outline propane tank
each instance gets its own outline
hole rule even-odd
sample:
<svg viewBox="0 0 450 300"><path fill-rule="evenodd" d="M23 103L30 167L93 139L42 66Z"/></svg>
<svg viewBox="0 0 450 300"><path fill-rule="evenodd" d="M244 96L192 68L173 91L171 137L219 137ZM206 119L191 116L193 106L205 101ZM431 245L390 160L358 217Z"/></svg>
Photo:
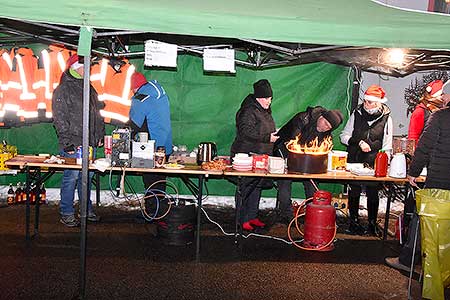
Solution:
<svg viewBox="0 0 450 300"><path fill-rule="evenodd" d="M335 229L336 213L335 209L331 204L332 197L330 192L318 190L314 194L312 203L307 205L305 214L304 231L304 237L303 246L310 248L319 248L324 246L334 239L335 233ZM333 243L331 243L320 251L330 251L334 249Z"/></svg>

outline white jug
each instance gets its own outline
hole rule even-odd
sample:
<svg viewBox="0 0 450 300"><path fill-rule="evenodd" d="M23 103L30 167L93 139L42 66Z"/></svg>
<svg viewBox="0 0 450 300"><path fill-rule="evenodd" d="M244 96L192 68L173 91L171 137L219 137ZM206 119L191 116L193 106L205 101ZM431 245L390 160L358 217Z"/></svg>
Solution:
<svg viewBox="0 0 450 300"><path fill-rule="evenodd" d="M391 162L390 166L389 175L390 177L399 178L406 178L407 174L406 173L406 158L404 154L402 153L396 153L392 159Z"/></svg>

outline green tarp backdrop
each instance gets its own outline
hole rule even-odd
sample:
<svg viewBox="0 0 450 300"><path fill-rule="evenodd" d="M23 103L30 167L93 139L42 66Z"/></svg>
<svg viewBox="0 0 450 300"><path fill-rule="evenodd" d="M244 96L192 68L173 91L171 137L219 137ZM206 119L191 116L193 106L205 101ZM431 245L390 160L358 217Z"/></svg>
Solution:
<svg viewBox="0 0 450 300"><path fill-rule="evenodd" d="M174 144L186 144L190 150L198 146L199 142L212 141L217 143L219 155L229 155L230 147L235 135L235 114L246 95L252 92L252 84L259 79L267 78L273 86L274 98L272 105L273 114L277 127L280 127L296 113L304 110L309 106L321 105L330 109L341 109L348 118L346 110L350 105L351 86L347 91L350 68L324 63L319 63L260 71L254 71L238 67L235 75L204 74L201 58L186 55L178 57L178 70L163 70L143 69L143 60L131 60L138 70L144 72L148 79L157 79L164 87L170 98ZM58 153L56 135L52 124L37 124L37 125L8 129L0 129L0 139L17 146L20 154ZM234 195L234 185L224 180L210 179L208 183L209 194L217 195ZM143 191L143 185L139 176L127 176L137 191ZM12 182L23 181L24 177L2 176L0 181L3 185ZM47 187L58 187L60 182L60 176L56 175L48 181ZM338 136L343 124L335 133L335 145L342 149ZM102 188L107 190L108 186L107 175L102 180ZM181 193L188 194L181 183ZM297 195L303 195L301 189L297 187ZM273 195L274 191L268 191L266 195ZM107 131L111 131L114 127L108 126Z"/></svg>

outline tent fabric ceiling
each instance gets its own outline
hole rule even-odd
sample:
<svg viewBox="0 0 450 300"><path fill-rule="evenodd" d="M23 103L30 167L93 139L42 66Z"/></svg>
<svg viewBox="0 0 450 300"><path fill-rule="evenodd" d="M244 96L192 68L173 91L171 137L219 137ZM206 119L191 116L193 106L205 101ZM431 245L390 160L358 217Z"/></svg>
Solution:
<svg viewBox="0 0 450 300"><path fill-rule="evenodd" d="M214 37L254 39L276 42L304 43L351 46L396 47L422 49L450 49L450 41L447 36L450 31L450 16L402 10L384 6L369 0L340 0L328 1L306 0L299 1L285 0L263 2L254 0L241 1L237 0L220 1L216 0L187 0L155 1L131 0L127 1L109 0L54 1L50 0L31 1L27 0L3 0L0 16L8 18L78 26L84 25L99 28L117 29L161 33Z"/></svg>

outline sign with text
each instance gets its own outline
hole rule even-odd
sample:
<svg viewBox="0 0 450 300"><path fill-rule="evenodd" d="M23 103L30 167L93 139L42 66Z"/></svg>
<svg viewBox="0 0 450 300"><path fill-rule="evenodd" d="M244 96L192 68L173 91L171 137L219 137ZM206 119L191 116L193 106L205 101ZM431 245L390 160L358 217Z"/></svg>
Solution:
<svg viewBox="0 0 450 300"><path fill-rule="evenodd" d="M145 41L145 50L144 65L147 66L175 67L177 67L177 45L165 43L157 41L151 40Z"/></svg>
<svg viewBox="0 0 450 300"><path fill-rule="evenodd" d="M236 72L235 67L235 49L204 49L203 54L203 67L205 71L224 71L234 73Z"/></svg>

